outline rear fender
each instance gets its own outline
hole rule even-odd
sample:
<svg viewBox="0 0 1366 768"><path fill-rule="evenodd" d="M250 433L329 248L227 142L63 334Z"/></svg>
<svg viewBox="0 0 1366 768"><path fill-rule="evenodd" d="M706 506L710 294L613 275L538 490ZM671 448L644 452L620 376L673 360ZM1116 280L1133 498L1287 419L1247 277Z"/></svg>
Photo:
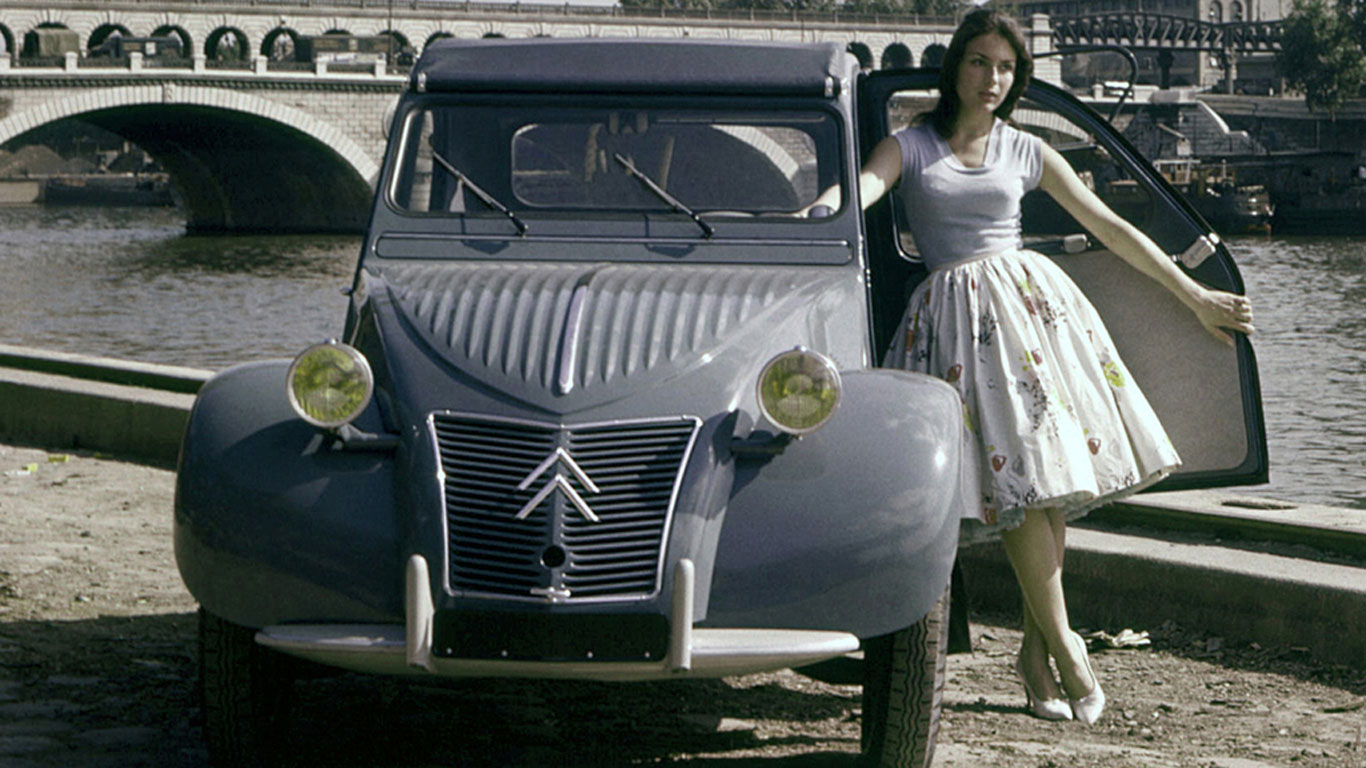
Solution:
<svg viewBox="0 0 1366 768"><path fill-rule="evenodd" d="M234 623L254 627L296 621L402 621L403 568L394 492L394 453L334 451L332 437L296 417L284 396L288 360L234 366L210 380L200 392L188 422L177 478L174 536L177 563L187 588L207 610ZM382 429L378 409L373 403L356 425L371 432Z"/></svg>
<svg viewBox="0 0 1366 768"><path fill-rule="evenodd" d="M956 552L960 506L958 475L964 432L959 396L947 385L927 376L895 370L878 369L843 373L844 392L838 412L821 430L792 442L783 453L766 461L737 460L735 480L716 554L709 612L705 623L714 626L844 630L866 638L911 625L930 609L946 587Z"/></svg>

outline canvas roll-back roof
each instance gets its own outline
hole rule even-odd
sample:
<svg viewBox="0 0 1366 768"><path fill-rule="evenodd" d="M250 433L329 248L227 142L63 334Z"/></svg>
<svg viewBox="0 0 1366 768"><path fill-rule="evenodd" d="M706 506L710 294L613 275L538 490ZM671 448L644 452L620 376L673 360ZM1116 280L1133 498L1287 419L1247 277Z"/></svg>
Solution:
<svg viewBox="0 0 1366 768"><path fill-rule="evenodd" d="M411 87L417 91L435 92L669 93L674 92L733 94L834 95L845 72L843 48L835 43L797 44L746 41L528 38L516 39L440 40L427 47L411 74Z"/></svg>

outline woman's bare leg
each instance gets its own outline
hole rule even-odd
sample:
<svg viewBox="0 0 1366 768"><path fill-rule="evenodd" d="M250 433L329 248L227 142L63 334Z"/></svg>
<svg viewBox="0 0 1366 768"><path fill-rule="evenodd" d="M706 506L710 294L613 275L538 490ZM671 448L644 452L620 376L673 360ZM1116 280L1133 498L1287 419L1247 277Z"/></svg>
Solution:
<svg viewBox="0 0 1366 768"><path fill-rule="evenodd" d="M1043 633L1026 600L1022 600L1023 625L1024 629L1020 652L1021 666L1034 692L1043 698L1065 698L1055 679L1049 660L1050 656ZM1059 509L1044 509L1055 545L1054 551L1060 573L1062 568L1065 549L1065 518Z"/></svg>
<svg viewBox="0 0 1366 768"><path fill-rule="evenodd" d="M1070 698L1079 698L1089 694L1095 683L1088 675L1085 664L1070 641L1070 629L1062 587L1060 553L1058 548L1060 525L1055 525L1052 518L1056 515L1060 524L1063 516L1054 510L1026 509L1023 525L1002 534L1006 552L1020 585L1027 612L1033 616L1035 634L1042 638L1049 654L1055 660L1064 690Z"/></svg>

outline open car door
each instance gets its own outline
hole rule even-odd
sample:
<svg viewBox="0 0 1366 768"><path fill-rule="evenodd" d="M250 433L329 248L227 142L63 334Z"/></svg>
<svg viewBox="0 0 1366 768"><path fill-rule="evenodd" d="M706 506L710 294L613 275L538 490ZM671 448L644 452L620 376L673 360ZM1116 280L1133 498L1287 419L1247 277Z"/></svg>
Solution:
<svg viewBox="0 0 1366 768"><path fill-rule="evenodd" d="M1095 304L1127 366L1144 391L1183 459L1182 469L1153 489L1164 490L1262 483L1267 481L1268 458L1255 355L1247 338L1238 333L1233 350L1211 336L1171 293L1104 248L1041 190L1033 190L1022 201L1022 224L1025 246L1052 256ZM1062 154L1100 197L1170 254L1178 255L1183 270L1207 286L1243 294L1242 279L1225 245L1204 220L1104 118L1061 89L1034 80L1011 116L1020 128L1040 136ZM901 205L889 196L866 213L874 339L878 350L886 350L911 288L924 276L910 233L897 221ZM864 156L885 136L905 126L937 102L937 70L904 70L873 73L860 78L860 145Z"/></svg>

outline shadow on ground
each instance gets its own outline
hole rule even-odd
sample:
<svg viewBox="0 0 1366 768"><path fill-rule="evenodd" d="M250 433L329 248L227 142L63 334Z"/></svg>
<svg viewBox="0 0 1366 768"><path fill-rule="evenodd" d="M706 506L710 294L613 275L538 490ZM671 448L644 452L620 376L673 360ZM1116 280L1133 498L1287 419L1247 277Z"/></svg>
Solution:
<svg viewBox="0 0 1366 768"><path fill-rule="evenodd" d="M793 690L791 672L786 685L760 676L745 677L741 687L722 681L700 680L626 684L483 680L436 683L345 675L296 682L288 744L291 766L498 766L555 765L608 766L680 761L699 766L764 766L786 768L833 768L856 765L858 689L811 685L809 690ZM28 740L0 760L5 766L200 766L206 761L198 726L194 613L70 620L0 622L0 723Z"/></svg>

